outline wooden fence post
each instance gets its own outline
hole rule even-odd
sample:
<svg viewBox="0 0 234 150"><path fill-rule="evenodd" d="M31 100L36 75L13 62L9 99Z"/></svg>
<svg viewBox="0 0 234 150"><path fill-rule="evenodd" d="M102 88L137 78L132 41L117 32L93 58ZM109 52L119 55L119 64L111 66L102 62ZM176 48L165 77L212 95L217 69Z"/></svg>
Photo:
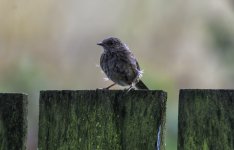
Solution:
<svg viewBox="0 0 234 150"><path fill-rule="evenodd" d="M26 141L27 121L27 96L23 94L12 93L10 94L4 93L0 93L0 150L25 150L26 148Z"/></svg>
<svg viewBox="0 0 234 150"><path fill-rule="evenodd" d="M234 150L234 90L181 90L179 98L179 117L178 134L178 150Z"/></svg>
<svg viewBox="0 0 234 150"><path fill-rule="evenodd" d="M165 131L166 93L162 91L140 90L123 91L115 90L81 90L79 91L41 91L40 96L39 134L39 150L63 150L67 149L72 150L113 150L129 150L156 149L165 150L165 143L164 139Z"/></svg>

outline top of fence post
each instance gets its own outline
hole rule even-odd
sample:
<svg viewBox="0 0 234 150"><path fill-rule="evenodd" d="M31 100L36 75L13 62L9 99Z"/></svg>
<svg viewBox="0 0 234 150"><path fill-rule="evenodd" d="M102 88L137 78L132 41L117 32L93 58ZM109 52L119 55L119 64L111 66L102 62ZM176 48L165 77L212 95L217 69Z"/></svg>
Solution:
<svg viewBox="0 0 234 150"><path fill-rule="evenodd" d="M178 149L190 150L191 149L213 149L234 150L234 90L220 90L198 89L184 89L180 91L179 101L178 132Z"/></svg>
<svg viewBox="0 0 234 150"><path fill-rule="evenodd" d="M3 150L25 150L26 148L26 141L27 121L27 95L19 93L0 93L0 149Z"/></svg>
<svg viewBox="0 0 234 150"><path fill-rule="evenodd" d="M163 150L165 149L165 144L164 137L165 133L166 93L162 91L148 90L132 90L128 92L125 90L81 90L77 91L41 91L40 96L40 106L39 129L39 149L41 150L45 149L49 150L66 149L74 150L81 149L151 149L157 149L157 147Z"/></svg>

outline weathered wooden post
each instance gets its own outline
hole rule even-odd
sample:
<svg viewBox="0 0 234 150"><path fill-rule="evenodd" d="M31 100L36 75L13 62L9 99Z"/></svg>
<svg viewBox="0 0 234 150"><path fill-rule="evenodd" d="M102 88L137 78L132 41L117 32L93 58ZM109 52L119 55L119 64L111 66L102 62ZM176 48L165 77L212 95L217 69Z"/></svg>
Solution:
<svg viewBox="0 0 234 150"><path fill-rule="evenodd" d="M12 94L2 93L0 95L0 150L25 150L26 148L26 141L27 121L27 96L23 94L11 93Z"/></svg>
<svg viewBox="0 0 234 150"><path fill-rule="evenodd" d="M165 143L164 139L165 131L166 93L162 91L140 90L125 91L113 90L81 90L79 91L42 91L40 94L40 105L39 128L39 150L63 150L67 149L72 150L113 150L137 150L148 149L152 150L157 149L165 150Z"/></svg>
<svg viewBox="0 0 234 150"><path fill-rule="evenodd" d="M178 140L178 150L234 150L234 90L181 90L179 98L179 111Z"/></svg>

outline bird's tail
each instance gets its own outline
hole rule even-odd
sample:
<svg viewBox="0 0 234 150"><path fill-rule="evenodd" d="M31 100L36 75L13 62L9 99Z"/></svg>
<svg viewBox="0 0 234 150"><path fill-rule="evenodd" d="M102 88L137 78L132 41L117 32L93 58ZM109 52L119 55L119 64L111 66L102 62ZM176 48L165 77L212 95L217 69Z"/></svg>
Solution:
<svg viewBox="0 0 234 150"><path fill-rule="evenodd" d="M139 89L149 89L140 79L135 85L136 88Z"/></svg>

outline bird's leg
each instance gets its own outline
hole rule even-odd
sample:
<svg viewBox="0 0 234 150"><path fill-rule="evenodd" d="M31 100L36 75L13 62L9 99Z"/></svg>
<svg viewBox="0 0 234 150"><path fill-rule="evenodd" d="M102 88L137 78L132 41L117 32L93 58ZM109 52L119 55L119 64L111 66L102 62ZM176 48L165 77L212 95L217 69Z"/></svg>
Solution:
<svg viewBox="0 0 234 150"><path fill-rule="evenodd" d="M115 83L114 83L109 86L103 89L107 89L107 90L117 84Z"/></svg>
<svg viewBox="0 0 234 150"><path fill-rule="evenodd" d="M127 88L127 92L128 92L132 89L134 88L132 83L128 89Z"/></svg>

